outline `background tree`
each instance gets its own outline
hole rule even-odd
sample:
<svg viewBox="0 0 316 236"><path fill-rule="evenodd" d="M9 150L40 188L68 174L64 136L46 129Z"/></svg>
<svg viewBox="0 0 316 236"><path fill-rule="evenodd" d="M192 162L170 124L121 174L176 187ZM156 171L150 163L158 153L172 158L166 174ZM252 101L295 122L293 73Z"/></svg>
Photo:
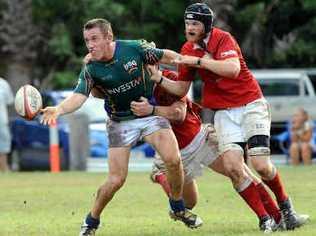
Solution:
<svg viewBox="0 0 316 236"><path fill-rule="evenodd" d="M2 54L5 58L4 62L7 67L7 72L4 77L9 80L14 92L21 86L27 83L30 83L32 76L32 72L33 62L37 54L35 47L39 39L38 31L32 22L32 9L31 0L6 0L2 2L1 6L2 11L0 25L0 37Z"/></svg>
<svg viewBox="0 0 316 236"><path fill-rule="evenodd" d="M179 50L185 40L183 32L184 28L183 16L184 10L190 3L202 1L158 0L66 0L0 0L0 73L6 77L16 90L21 85L27 83L36 83L44 89L51 89L70 88L74 86L82 63L82 58L87 52L82 37L82 25L90 18L106 18L112 22L116 38L122 39L135 38L144 38L149 41L154 41L158 47ZM316 43L314 39L316 34L316 1L312 0L205 0L214 11L216 16L215 25L232 33L240 44L250 67L255 68L282 67L315 67L316 59Z"/></svg>

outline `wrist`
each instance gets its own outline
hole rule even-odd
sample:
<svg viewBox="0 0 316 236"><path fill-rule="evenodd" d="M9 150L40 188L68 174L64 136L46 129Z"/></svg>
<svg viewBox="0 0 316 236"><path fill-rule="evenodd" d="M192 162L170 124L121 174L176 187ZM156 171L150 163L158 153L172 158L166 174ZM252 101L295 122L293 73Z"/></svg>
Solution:
<svg viewBox="0 0 316 236"><path fill-rule="evenodd" d="M56 113L57 116L61 115L65 113L63 108L62 105L59 105L55 107Z"/></svg>
<svg viewBox="0 0 316 236"><path fill-rule="evenodd" d="M162 84L162 83L164 79L164 78L165 77L161 76L159 81L157 83L158 85Z"/></svg>
<svg viewBox="0 0 316 236"><path fill-rule="evenodd" d="M162 75L162 72L161 71L157 71L157 72L151 75L151 79L156 83L159 83L161 79Z"/></svg>
<svg viewBox="0 0 316 236"><path fill-rule="evenodd" d="M156 106L153 105L152 107L152 111L150 115L154 115L155 114Z"/></svg>

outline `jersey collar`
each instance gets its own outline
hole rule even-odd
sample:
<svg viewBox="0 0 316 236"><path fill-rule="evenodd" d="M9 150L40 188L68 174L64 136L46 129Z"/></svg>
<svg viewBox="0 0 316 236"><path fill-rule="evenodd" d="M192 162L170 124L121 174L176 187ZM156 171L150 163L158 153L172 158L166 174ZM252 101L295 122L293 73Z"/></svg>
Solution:
<svg viewBox="0 0 316 236"><path fill-rule="evenodd" d="M205 38L204 37L203 41L205 44L206 45L207 45L210 38L211 32L209 32ZM193 45L193 49L196 50L196 49L200 49L204 50L199 44L195 43Z"/></svg>

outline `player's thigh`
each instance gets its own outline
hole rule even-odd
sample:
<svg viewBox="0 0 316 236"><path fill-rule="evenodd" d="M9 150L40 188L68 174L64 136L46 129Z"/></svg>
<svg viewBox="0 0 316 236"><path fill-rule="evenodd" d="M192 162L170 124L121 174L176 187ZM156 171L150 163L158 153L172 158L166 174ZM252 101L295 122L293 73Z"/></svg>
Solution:
<svg viewBox="0 0 316 236"><path fill-rule="evenodd" d="M241 126L243 115L243 107L231 109L224 110L220 110L215 113L214 121L214 125L216 132L218 140L219 150L220 155L224 153L229 150L241 149L241 147L235 143L241 142L245 142L245 137Z"/></svg>
<svg viewBox="0 0 316 236"><path fill-rule="evenodd" d="M180 153L178 148L178 144L175 136L173 132L170 128L164 128L159 130L158 130L144 137L144 140L153 146L160 156L163 161L168 161L174 158L178 158L180 157Z"/></svg>
<svg viewBox="0 0 316 236"><path fill-rule="evenodd" d="M221 174L225 176L229 176L228 175L226 172L223 161L223 156L219 156L215 161L208 165L208 169L209 168L219 174Z"/></svg>
<svg viewBox="0 0 316 236"><path fill-rule="evenodd" d="M122 147L130 145L135 145L140 138L141 134L141 130L139 122L137 120L133 120L118 122L110 120L108 120L107 125L107 130L109 142L109 147L111 148Z"/></svg>
<svg viewBox="0 0 316 236"><path fill-rule="evenodd" d="M271 119L271 115L270 106L268 102L263 98L250 103L246 105L243 116L245 117L242 121L242 127L244 131L246 140L250 140L248 139L256 135L261 135L270 136Z"/></svg>
<svg viewBox="0 0 316 236"><path fill-rule="evenodd" d="M128 166L130 154L130 150L131 148L132 147L128 146L126 147L115 147L109 148L108 153L109 177L110 176L115 176L123 178L126 178L128 171Z"/></svg>

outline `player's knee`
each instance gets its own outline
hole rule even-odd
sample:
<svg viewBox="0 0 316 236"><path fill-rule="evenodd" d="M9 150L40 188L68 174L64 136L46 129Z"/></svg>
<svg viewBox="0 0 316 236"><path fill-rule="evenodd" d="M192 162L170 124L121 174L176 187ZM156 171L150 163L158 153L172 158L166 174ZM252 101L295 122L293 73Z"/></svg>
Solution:
<svg viewBox="0 0 316 236"><path fill-rule="evenodd" d="M170 170L178 169L180 165L181 159L180 161L180 157L176 155L177 156L166 156L164 160L164 162L166 166L167 169Z"/></svg>
<svg viewBox="0 0 316 236"><path fill-rule="evenodd" d="M230 168L232 169L228 172L229 176L234 183L239 182L240 182L246 177L244 172L242 168L238 166L233 167L235 168Z"/></svg>
<svg viewBox="0 0 316 236"><path fill-rule="evenodd" d="M249 139L247 143L248 145L248 156L251 158L261 157L270 156L270 140L269 136L263 135L256 135L249 138Z"/></svg>
<svg viewBox="0 0 316 236"><path fill-rule="evenodd" d="M120 189L124 184L126 179L126 177L118 175L111 175L113 176L109 176L108 181L109 185L110 183L111 189L118 191L116 190Z"/></svg>
<svg viewBox="0 0 316 236"><path fill-rule="evenodd" d="M297 142L292 142L290 146L290 151L295 151L296 153L299 149L299 143Z"/></svg>
<svg viewBox="0 0 316 236"><path fill-rule="evenodd" d="M261 162L259 163L253 164L253 166L256 171L260 176L265 178L266 177L270 176L271 174L271 166L265 163Z"/></svg>
<svg viewBox="0 0 316 236"><path fill-rule="evenodd" d="M311 151L311 147L309 143L307 142L302 142L301 146L302 152L302 153L306 153L307 151L307 153Z"/></svg>
<svg viewBox="0 0 316 236"><path fill-rule="evenodd" d="M238 182L242 179L244 178L245 171L244 173L243 168L243 162L242 151L240 150L237 150L233 151L229 151L224 153L223 159L223 163L224 169L227 174L232 180L234 182Z"/></svg>

